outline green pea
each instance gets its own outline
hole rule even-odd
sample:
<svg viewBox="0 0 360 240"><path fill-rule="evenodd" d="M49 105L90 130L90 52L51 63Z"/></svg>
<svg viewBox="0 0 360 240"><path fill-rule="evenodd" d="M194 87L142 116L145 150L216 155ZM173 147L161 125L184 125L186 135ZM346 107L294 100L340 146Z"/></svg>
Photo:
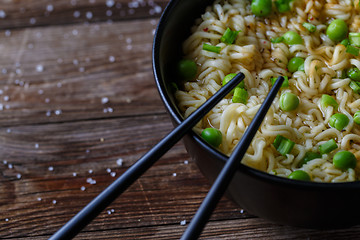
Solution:
<svg viewBox="0 0 360 240"><path fill-rule="evenodd" d="M334 128L340 131L341 131L347 126L349 122L349 118L344 114L340 113L336 113L331 116L329 120L329 125Z"/></svg>
<svg viewBox="0 0 360 240"><path fill-rule="evenodd" d="M202 131L201 135L204 140L210 144L215 147L217 147L221 144L222 140L222 134L220 130L213 128L207 128Z"/></svg>
<svg viewBox="0 0 360 240"><path fill-rule="evenodd" d="M329 25L326 31L327 36L333 41L338 42L339 42L346 38L348 33L348 27L346 23L342 20L340 19L334 19Z"/></svg>
<svg viewBox="0 0 360 240"><path fill-rule="evenodd" d="M298 44L302 44L303 42L303 40L299 34L293 31L289 31L287 32L283 35L284 41L286 44L291 45Z"/></svg>
<svg viewBox="0 0 360 240"><path fill-rule="evenodd" d="M270 15L272 10L272 0L253 0L251 4L251 9L252 13L259 17L266 17Z"/></svg>
<svg viewBox="0 0 360 240"><path fill-rule="evenodd" d="M356 124L360 124L360 111L356 111L358 112L355 112L353 119Z"/></svg>
<svg viewBox="0 0 360 240"><path fill-rule="evenodd" d="M284 111L290 111L294 110L298 107L299 103L299 98L294 94L289 92L285 92L287 93L283 93L280 97L279 102L280 109L281 109Z"/></svg>
<svg viewBox="0 0 360 240"><path fill-rule="evenodd" d="M298 57L294 57L290 59L287 66L288 71L292 73L298 71L301 66L304 66L304 61L306 61L302 58Z"/></svg>
<svg viewBox="0 0 360 240"><path fill-rule="evenodd" d="M349 69L348 69L346 73L348 77L352 79L352 80L359 81L360 81L360 70L358 68L354 67Z"/></svg>
<svg viewBox="0 0 360 240"><path fill-rule="evenodd" d="M311 179L309 175L309 174L302 170L295 170L297 171L293 171L288 177L289 179L298 180L306 181L310 181Z"/></svg>
<svg viewBox="0 0 360 240"><path fill-rule="evenodd" d="M195 62L191 60L183 59L178 64L178 72L180 76L186 80L192 79L196 76L197 72L197 66Z"/></svg>
<svg viewBox="0 0 360 240"><path fill-rule="evenodd" d="M223 86L233 79L237 74L238 73L231 73L227 75L223 78L222 82L222 86ZM241 81L237 86L237 87L244 88L245 86L245 85L244 81ZM233 90L230 92L232 93L235 91Z"/></svg>
<svg viewBox="0 0 360 240"><path fill-rule="evenodd" d="M342 170L346 170L350 168L354 169L356 167L357 161L357 160L354 154L348 151L338 151L333 157L333 165L337 168Z"/></svg>

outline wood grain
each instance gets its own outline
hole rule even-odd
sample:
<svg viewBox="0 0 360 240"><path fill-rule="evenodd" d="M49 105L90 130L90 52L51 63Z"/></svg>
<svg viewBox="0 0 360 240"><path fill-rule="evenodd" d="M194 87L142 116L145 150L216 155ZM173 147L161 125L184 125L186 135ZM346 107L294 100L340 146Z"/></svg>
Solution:
<svg viewBox="0 0 360 240"><path fill-rule="evenodd" d="M0 0L0 212L0 239L47 239L172 129L171 124L157 92L152 72L151 51L153 36L160 15L168 0L143 1L139 0L72 0L40 1ZM178 143L149 170L78 235L75 239L178 239L181 235L208 191L210 186L188 155L182 143ZM200 239L357 239L360 232L359 226L343 230L322 231L282 226L251 215L225 197L220 202Z"/></svg>

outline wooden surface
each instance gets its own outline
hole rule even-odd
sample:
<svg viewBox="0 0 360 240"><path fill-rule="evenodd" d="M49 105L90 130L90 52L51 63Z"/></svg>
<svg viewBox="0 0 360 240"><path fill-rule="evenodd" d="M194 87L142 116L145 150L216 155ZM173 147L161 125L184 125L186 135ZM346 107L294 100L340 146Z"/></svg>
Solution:
<svg viewBox="0 0 360 240"><path fill-rule="evenodd" d="M161 12L167 4L167 0L140 1L120 0L113 1L97 0L37 0L0 0L0 79L0 239L47 239L166 134L171 130L172 126L156 90L152 72L151 53L153 35ZM180 142L78 235L75 239L179 239L209 189L209 185L187 153ZM206 239L359 239L360 226L341 230L319 231L278 225L251 215L223 197L201 237Z"/></svg>

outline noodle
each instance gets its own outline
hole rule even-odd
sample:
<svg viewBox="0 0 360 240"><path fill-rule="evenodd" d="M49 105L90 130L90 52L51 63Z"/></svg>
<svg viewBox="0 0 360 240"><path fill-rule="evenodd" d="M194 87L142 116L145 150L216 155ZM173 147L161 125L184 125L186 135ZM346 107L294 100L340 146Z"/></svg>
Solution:
<svg viewBox="0 0 360 240"><path fill-rule="evenodd" d="M240 103L233 103L230 95L222 100L194 129L199 132L208 127L218 128L222 133L224 139L218 149L226 154L230 155L265 98L271 87L270 79L280 75L287 76L289 80L289 87L281 88L260 128L243 159L242 163L257 169L286 178L292 171L300 169L306 171L315 182L341 182L358 180L360 176L360 168L340 170L333 166L332 157L339 150L351 151L359 160L360 154L360 126L353 121L353 114L360 109L360 98L349 86L351 79L342 77L345 71L352 67L360 68L360 57L347 53L344 45L334 42L327 37L326 30L329 23L335 18L344 20L347 24L350 32L357 32L360 26L360 21L358 1L346 0L296 0L291 3L291 11L279 14L275 11L267 18L260 18L253 15L250 8L250 1L240 0L217 1L207 7L205 12L192 28L192 34L183 43L184 58L194 60L199 68L196 80L184 82L182 87L174 93L179 107L185 118L221 88L223 79L227 74L241 72L245 75L244 81L249 97L246 104ZM307 151L317 151L319 145L334 138L339 148L299 167L300 162ZM286 112L279 109L279 96L286 92L292 92L300 98L299 107L294 111ZM285 156L280 155L272 144L275 138L279 134L296 142L293 150ZM290 30L298 33L303 40L303 44L288 45L282 42L272 44L271 39L281 36ZM329 127L329 118L336 112L345 114L350 120L348 126L342 131ZM294 57L304 58L304 71L287 72L288 60ZM219 40L227 28L239 32L234 44L225 44ZM323 94L327 94L333 97L339 105L338 110L330 106L321 108L320 101ZM220 54L201 49L204 43L221 47ZM316 31L311 33L301 25L305 22L310 22L316 26Z"/></svg>

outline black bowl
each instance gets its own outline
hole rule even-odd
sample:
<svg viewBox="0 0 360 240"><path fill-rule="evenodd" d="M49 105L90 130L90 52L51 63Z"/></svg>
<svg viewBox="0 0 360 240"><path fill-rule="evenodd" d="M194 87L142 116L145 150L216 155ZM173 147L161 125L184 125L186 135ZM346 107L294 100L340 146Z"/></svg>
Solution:
<svg viewBox="0 0 360 240"><path fill-rule="evenodd" d="M255 215L281 224L320 229L333 228L344 228L360 223L360 182L340 183L321 183L297 181L271 175L246 166L241 164L228 188L227 196L250 213ZM164 11L159 23L154 39L153 52L153 69L156 82L160 95L167 110L170 115L174 125L178 125L184 119L176 105L171 88L170 82L177 78L175 68L176 64L182 57L181 43L189 36L191 27L196 19L205 11L205 7L214 1L208 0L172 0ZM191 132L184 137L184 144L190 156L194 159L202 173L213 183L216 178L228 157L208 145L195 132Z"/></svg>

